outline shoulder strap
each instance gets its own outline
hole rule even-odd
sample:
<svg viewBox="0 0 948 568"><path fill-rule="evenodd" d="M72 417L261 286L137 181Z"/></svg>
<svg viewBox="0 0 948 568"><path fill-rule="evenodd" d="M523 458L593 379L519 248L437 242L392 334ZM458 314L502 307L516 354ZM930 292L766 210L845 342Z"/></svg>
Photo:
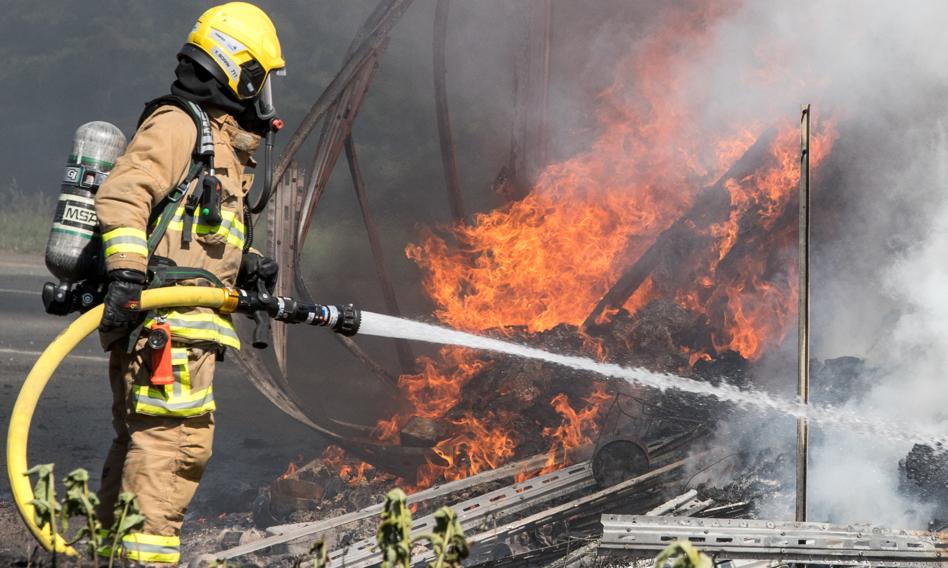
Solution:
<svg viewBox="0 0 948 568"><path fill-rule="evenodd" d="M182 97L174 95L166 95L147 102L138 122L138 127L159 108L168 105L176 106L187 112L194 122L198 133L192 153L192 159L187 173L181 183L172 190L159 206L155 207L153 216L149 223L153 227L148 238L148 246L149 256L153 253L164 234L181 200L187 192L191 182L206 170L213 169L214 145L210 121L205 111L198 105Z"/></svg>
<svg viewBox="0 0 948 568"><path fill-rule="evenodd" d="M200 160L214 157L214 146L209 117L204 110L198 105L182 97L175 95L165 95L147 102L138 122L138 127L161 106L172 105L182 109L192 118L198 131L198 135L192 155L196 159Z"/></svg>

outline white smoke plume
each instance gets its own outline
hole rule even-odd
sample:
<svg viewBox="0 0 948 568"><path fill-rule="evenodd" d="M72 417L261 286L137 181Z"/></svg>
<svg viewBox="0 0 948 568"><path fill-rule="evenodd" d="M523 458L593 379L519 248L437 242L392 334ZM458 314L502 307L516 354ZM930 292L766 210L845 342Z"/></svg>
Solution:
<svg viewBox="0 0 948 568"><path fill-rule="evenodd" d="M871 374L851 390L844 409L875 417L948 427L946 372L948 361L948 138L944 122L948 75L947 4L939 2L812 2L745 2L708 26L710 38L685 75L693 85L679 94L702 93L705 120L715 125L748 120L768 122L797 115L800 103L813 103L815 115L838 120L840 136L824 170L813 175L813 352L819 359L851 354L865 359ZM911 446L834 430L817 430L812 433L810 483L810 521L867 522L923 529L931 519L932 504L915 502L899 490L899 463ZM717 442L752 452L773 447L793 455L795 432L790 421L743 417L725 426ZM795 335L792 329L782 347L784 358L772 357L755 368L762 382L790 397L795 394ZM791 519L793 501L783 492L764 507L764 515ZM788 463L785 488L793 489L792 463Z"/></svg>

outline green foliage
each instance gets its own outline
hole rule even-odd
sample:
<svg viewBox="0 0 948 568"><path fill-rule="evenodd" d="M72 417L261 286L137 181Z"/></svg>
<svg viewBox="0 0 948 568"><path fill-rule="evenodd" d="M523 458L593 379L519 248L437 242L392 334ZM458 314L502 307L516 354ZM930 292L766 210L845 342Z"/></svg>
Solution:
<svg viewBox="0 0 948 568"><path fill-rule="evenodd" d="M382 552L382 568L409 568L411 564L411 549L418 542L429 541L435 555L435 560L428 564L428 568L460 568L462 559L468 556L469 548L456 514L449 507L442 507L435 514L435 527L432 533L427 533L411 538L412 515L407 505L407 497L403 491L397 488L390 491L386 496L377 533L377 543Z"/></svg>
<svg viewBox="0 0 948 568"><path fill-rule="evenodd" d="M419 536L414 540L425 539L430 541L436 556L435 562L429 563L429 568L458 568L462 565L460 561L468 556L469 548L456 514L449 507L441 507L435 514L435 528L433 533Z"/></svg>
<svg viewBox="0 0 948 568"><path fill-rule="evenodd" d="M34 508L35 522L41 529L49 526L54 542L58 535L65 535L68 531L68 520L72 517L81 517L85 524L65 541L71 546L83 541L90 560L95 562L98 556L108 556L110 568L121 549L122 539L129 534L142 530L146 518L141 513L134 494L126 492L120 494L115 507L115 520L110 528L103 528L95 510L100 503L98 496L89 489L89 473L84 469L77 469L69 473L63 481L66 492L65 500L61 503L57 500L53 464L42 464L29 469L24 475L37 475L37 480L33 488L34 499L29 502ZM55 567L57 555L54 550L52 558Z"/></svg>
<svg viewBox="0 0 948 568"><path fill-rule="evenodd" d="M57 542L59 531L56 525L63 523L63 530L66 530L66 520L62 513L62 507L56 498L54 471L54 464L40 464L28 470L24 475L37 475L37 480L33 488L34 499L29 502L34 508L34 521L40 529L49 527L53 542ZM54 546L52 558L52 566L57 566L57 554Z"/></svg>
<svg viewBox="0 0 948 568"><path fill-rule="evenodd" d="M698 551L689 541L679 540L669 546L657 556L655 563L656 568L712 568L713 564L710 558Z"/></svg>
<svg viewBox="0 0 948 568"><path fill-rule="evenodd" d="M84 538L90 559L95 559L98 551L102 547L104 532L94 509L99 505L99 498L88 488L89 475L86 470L81 468L75 470L67 475L63 482L66 489L66 498L63 504L63 515L64 521L71 517L80 517L85 519L85 526L79 529L68 542L72 545Z"/></svg>
<svg viewBox="0 0 948 568"><path fill-rule="evenodd" d="M54 210L52 197L39 192L28 192L20 188L15 179L10 181L6 188L0 191L0 251L8 251L28 253L40 253L44 250L52 220Z"/></svg>
<svg viewBox="0 0 948 568"><path fill-rule="evenodd" d="M65 522L62 518L62 505L57 501L56 496L54 470L54 464L40 464L28 470L24 475L37 475L37 480L33 488L34 499L29 502L34 508L34 521L41 529L49 527L54 537L60 532L57 528L58 523ZM64 524L63 530L69 527Z"/></svg>
<svg viewBox="0 0 948 568"><path fill-rule="evenodd" d="M411 555L411 540L410 536L411 522L411 512L407 505L407 496L401 489L395 488L388 492L386 496L377 531L377 543L382 553L382 568L409 568Z"/></svg>
<svg viewBox="0 0 948 568"><path fill-rule="evenodd" d="M145 518L141 513L134 494L127 492L121 492L118 497L114 512L115 521L107 533L112 537L111 544L108 549L109 562L108 567L112 568L117 553L120 549L123 538L131 533L141 530L144 526Z"/></svg>

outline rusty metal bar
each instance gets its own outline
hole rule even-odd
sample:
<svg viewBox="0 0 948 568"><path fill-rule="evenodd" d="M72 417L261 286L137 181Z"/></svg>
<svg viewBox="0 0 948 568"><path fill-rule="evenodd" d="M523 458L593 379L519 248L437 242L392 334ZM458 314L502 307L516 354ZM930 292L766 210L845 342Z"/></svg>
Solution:
<svg viewBox="0 0 948 568"><path fill-rule="evenodd" d="M381 286L387 310L393 316L402 317L391 279L386 268L382 246L378 229L369 207L368 198L362 173L358 163L354 144L350 133L345 142L345 150L350 173L369 241L377 275ZM415 358L407 341L403 339L395 339L395 345L402 370L405 374L414 372L414 364Z"/></svg>
<svg viewBox="0 0 948 568"><path fill-rule="evenodd" d="M809 294L809 232L810 214L809 207L810 195L809 180L810 130L810 104L802 104L801 109L801 141L799 203L799 267L798 358L798 394L802 404L809 404ZM796 505L796 522L803 522L807 520L808 429L807 417L800 417L797 421Z"/></svg>
<svg viewBox="0 0 948 568"><path fill-rule="evenodd" d="M433 69L436 112L444 177L453 219L457 224L465 220L465 209L460 184L455 145L451 123L447 97L445 49L447 30L447 20L451 0L438 0L435 11L433 42Z"/></svg>

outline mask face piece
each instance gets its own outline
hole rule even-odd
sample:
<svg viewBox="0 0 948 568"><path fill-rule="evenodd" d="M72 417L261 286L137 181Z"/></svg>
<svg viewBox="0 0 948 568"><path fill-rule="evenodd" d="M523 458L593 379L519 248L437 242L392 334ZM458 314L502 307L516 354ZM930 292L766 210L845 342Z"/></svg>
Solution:
<svg viewBox="0 0 948 568"><path fill-rule="evenodd" d="M273 105L272 88L272 81L269 75L263 85L260 92L255 101L255 105L257 117L261 120L270 120L276 116L276 111Z"/></svg>

